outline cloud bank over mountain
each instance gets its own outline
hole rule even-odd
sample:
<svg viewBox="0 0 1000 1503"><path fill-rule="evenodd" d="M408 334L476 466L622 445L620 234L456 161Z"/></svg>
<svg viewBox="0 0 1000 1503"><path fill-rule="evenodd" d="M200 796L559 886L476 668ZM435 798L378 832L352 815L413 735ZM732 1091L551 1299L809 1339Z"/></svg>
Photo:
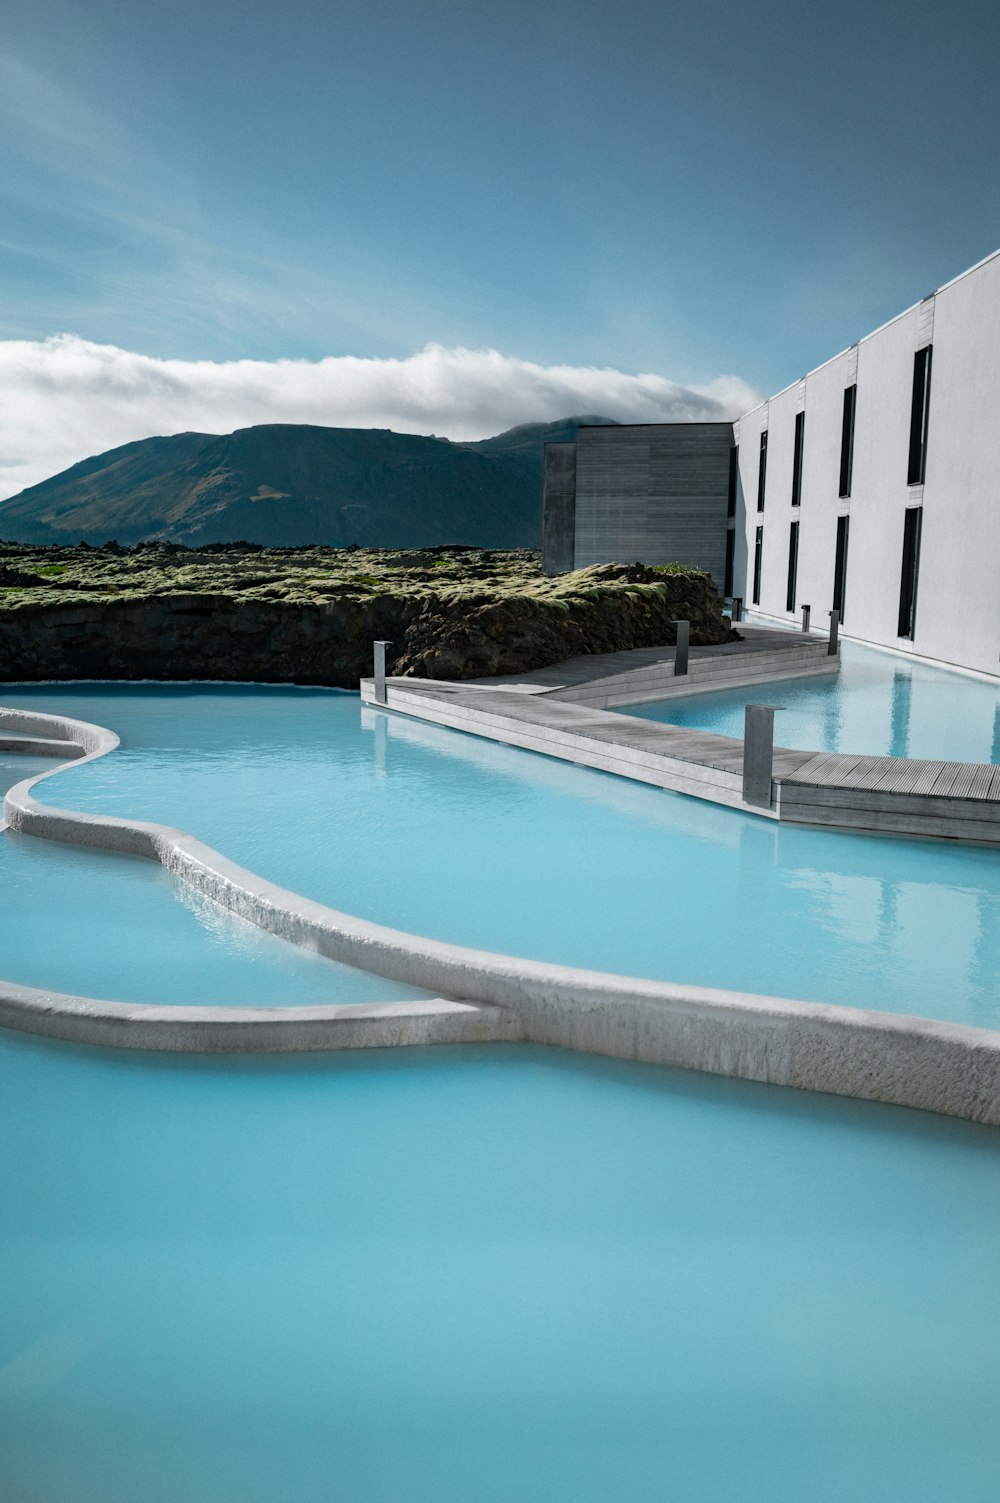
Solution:
<svg viewBox="0 0 1000 1503"><path fill-rule="evenodd" d="M445 348L435 343L402 360L337 356L314 361L284 359L219 362L159 359L64 334L42 341L0 341L0 500L85 458L137 439L192 430L219 434L260 423L298 423L430 433L458 440L480 439L522 423L554 420L579 412L599 412L623 422L720 420L737 416L760 401L759 393L735 376L721 376L704 386L684 387L663 376L581 366L544 366L486 349Z"/></svg>

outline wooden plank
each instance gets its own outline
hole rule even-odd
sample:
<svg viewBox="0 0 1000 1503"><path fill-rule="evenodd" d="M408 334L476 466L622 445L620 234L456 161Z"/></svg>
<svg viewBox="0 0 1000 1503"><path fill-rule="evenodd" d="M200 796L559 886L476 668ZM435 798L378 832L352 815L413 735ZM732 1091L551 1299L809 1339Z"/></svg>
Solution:
<svg viewBox="0 0 1000 1503"><path fill-rule="evenodd" d="M853 768L847 774L841 766L837 781L841 781L852 788L863 788L875 782L882 777L887 769L885 760L883 758L865 754L858 758Z"/></svg>
<svg viewBox="0 0 1000 1503"><path fill-rule="evenodd" d="M897 811L887 812L848 808L832 809L827 806L803 806L796 809L794 819L786 816L783 806L779 806L781 819L783 823L821 826L879 834L943 840L959 843L1000 846L1000 821L965 820L956 821L947 816L925 816Z"/></svg>
<svg viewBox="0 0 1000 1503"><path fill-rule="evenodd" d="M907 810L923 817L936 819L945 818L957 821L978 820L991 820L1000 816L1000 805L997 801L962 799L943 799L926 794L898 793L887 791L826 788L798 784L788 781L780 784L780 801L782 810L795 810L808 804L833 809L865 808L875 813L889 813L895 810Z"/></svg>
<svg viewBox="0 0 1000 1503"><path fill-rule="evenodd" d="M810 781L819 784L828 784L843 786L848 780L856 767L866 759L860 757L841 754L831 754L825 766L817 772L810 772ZM792 781L797 781L801 774L793 774Z"/></svg>
<svg viewBox="0 0 1000 1503"><path fill-rule="evenodd" d="M813 754L797 771L795 777L804 781L812 781L814 772L818 777L837 754L827 752Z"/></svg>
<svg viewBox="0 0 1000 1503"><path fill-rule="evenodd" d="M920 775L914 782L910 791L917 793L929 793L940 773L946 765L943 761L925 761Z"/></svg>
<svg viewBox="0 0 1000 1503"><path fill-rule="evenodd" d="M975 771L974 764L956 763L946 763L930 790L931 795L938 798L953 797L960 798L966 796Z"/></svg>
<svg viewBox="0 0 1000 1503"><path fill-rule="evenodd" d="M988 766L978 766L970 786L969 796L985 798L990 797L990 788L993 780L992 775L994 769Z"/></svg>

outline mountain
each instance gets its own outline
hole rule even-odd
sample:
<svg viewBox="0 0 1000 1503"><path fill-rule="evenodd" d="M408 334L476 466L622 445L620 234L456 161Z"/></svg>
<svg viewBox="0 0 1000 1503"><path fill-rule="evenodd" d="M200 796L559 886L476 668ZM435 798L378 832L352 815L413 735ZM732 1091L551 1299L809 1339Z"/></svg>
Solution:
<svg viewBox="0 0 1000 1503"><path fill-rule="evenodd" d="M596 415L579 415L574 417L544 424L538 423L519 425L494 437L464 443L462 447L493 457L517 461L532 467L532 471L541 481L542 447L547 442L573 441L576 437L577 428L582 425L614 425L614 420Z"/></svg>
<svg viewBox="0 0 1000 1503"><path fill-rule="evenodd" d="M523 425L489 439L467 443L380 430L273 424L241 429L229 435L190 433L140 440L86 460L0 504L0 537L8 541L42 544L101 543L114 539L123 545L161 538L192 546L244 540L275 547L320 544L336 546L415 547L454 543L497 548L538 547L540 534L542 445L549 440L574 438L578 423L609 420L577 417L555 423Z"/></svg>

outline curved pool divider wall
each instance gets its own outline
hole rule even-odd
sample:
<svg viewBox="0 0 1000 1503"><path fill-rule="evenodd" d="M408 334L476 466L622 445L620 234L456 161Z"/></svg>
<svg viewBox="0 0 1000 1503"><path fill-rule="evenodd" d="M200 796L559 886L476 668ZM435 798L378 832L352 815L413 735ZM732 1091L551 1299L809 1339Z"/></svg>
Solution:
<svg viewBox="0 0 1000 1503"><path fill-rule="evenodd" d="M83 756L83 748L66 741L48 740L36 737L4 735L0 732L0 752L11 752L38 757L54 757L66 762L68 754L73 753L77 756Z"/></svg>
<svg viewBox="0 0 1000 1503"><path fill-rule="evenodd" d="M81 751L89 755L101 755L119 746L119 737L112 731L93 724L54 715L11 709L0 706L0 737L8 734L17 740L11 743L21 749L35 749L31 743L40 739L44 743L59 747L64 752L71 747L78 756Z"/></svg>
<svg viewBox="0 0 1000 1503"><path fill-rule="evenodd" d="M442 999L397 1003L275 1008L239 1008L200 1006L168 1007L110 1002L29 988L0 981L0 1027L76 1042L107 1047L179 1052L295 1052L439 1044L519 1041L524 1035L515 1016L503 1010Z"/></svg>
<svg viewBox="0 0 1000 1503"><path fill-rule="evenodd" d="M59 759L59 765L51 770L53 774L71 762L76 763L93 760L117 748L121 739L113 732L97 725L53 715L11 709L0 706L0 750L41 757L49 756ZM0 806L0 833L7 827L5 809ZM17 787L26 787L51 774L45 772Z"/></svg>
<svg viewBox="0 0 1000 1503"><path fill-rule="evenodd" d="M238 866L190 835L156 824L47 808L32 797L30 789L53 773L43 773L11 789L3 806L11 828L41 837L152 858L222 907L282 938L344 963L442 995L442 1006L485 1004L482 1026L511 1028L504 1036L596 1054L904 1105L1000 1125L1000 1031L894 1014L631 978L504 956L414 936L339 912L285 890ZM125 1043L141 1016L151 1021L149 1038L173 1036L172 1044L147 1042L137 1047L238 1050L354 1047L342 1008L274 1009L170 1009L62 998L0 984L0 1020L6 1026L97 1043ZM361 1035L367 1016L389 1033L388 1007L396 1018L429 1004L368 1004L349 1009ZM98 757L118 742L110 732L64 720L68 735ZM245 1042L255 1029L270 1029L270 1037L259 1045ZM491 1014L506 1009L507 1022Z"/></svg>

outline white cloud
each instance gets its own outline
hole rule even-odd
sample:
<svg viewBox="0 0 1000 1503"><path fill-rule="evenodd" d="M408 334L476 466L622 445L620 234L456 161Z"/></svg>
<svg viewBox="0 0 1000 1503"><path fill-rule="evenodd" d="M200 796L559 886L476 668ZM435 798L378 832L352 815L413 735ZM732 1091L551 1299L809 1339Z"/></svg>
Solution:
<svg viewBox="0 0 1000 1503"><path fill-rule="evenodd" d="M434 343L404 359L331 357L314 362L299 360L209 362L159 359L61 334L44 341L0 341L0 498L6 498L82 459L137 439L189 430L220 433L255 424L279 422L354 427L378 427L464 439L486 437L519 424L590 412L624 421L714 420L735 417L760 401L759 394L737 377L722 376L705 386L683 387L657 374L630 375L611 368L544 366L489 350L447 349Z"/></svg>

